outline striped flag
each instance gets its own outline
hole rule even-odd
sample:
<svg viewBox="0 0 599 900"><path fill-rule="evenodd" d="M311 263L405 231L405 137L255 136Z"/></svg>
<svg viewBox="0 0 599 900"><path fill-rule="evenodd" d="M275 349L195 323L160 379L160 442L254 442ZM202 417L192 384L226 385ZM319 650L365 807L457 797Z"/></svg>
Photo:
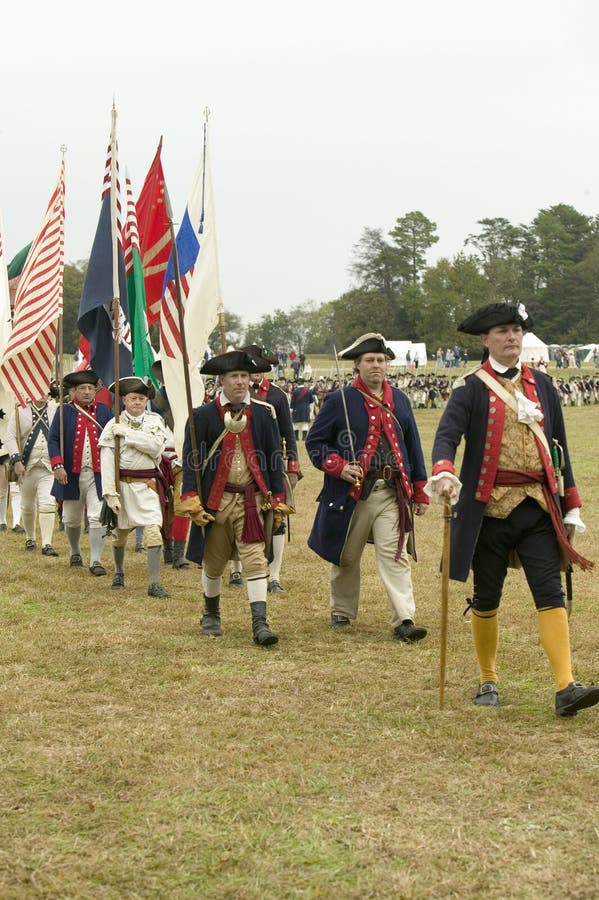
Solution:
<svg viewBox="0 0 599 900"><path fill-rule="evenodd" d="M133 196L130 178L126 176L127 211L124 234L124 252L133 355L133 374L157 383L151 369L155 356L149 337L146 313L146 297L144 283L144 275L141 258L136 208Z"/></svg>
<svg viewBox="0 0 599 900"><path fill-rule="evenodd" d="M207 144L207 127L205 123L203 157L198 168L187 207L176 238L178 257L188 366L193 406L198 406L203 400L205 388L198 369L207 350L209 336L216 326L222 303L220 289L215 214ZM161 365L174 421L175 448L180 456L182 450L185 426L188 418L183 358L173 258L168 263L160 320Z"/></svg>
<svg viewBox="0 0 599 900"><path fill-rule="evenodd" d="M84 341L80 343L80 348L89 361L92 370L98 374L106 387L114 381L114 355L112 301L119 296L119 377L132 375L131 335L128 319L127 289L123 250L120 193L114 124L108 151L103 184L100 216L85 277L80 304L78 320L79 330L89 344L89 351ZM114 121L117 115L113 109Z"/></svg>
<svg viewBox="0 0 599 900"><path fill-rule="evenodd" d="M54 366L58 317L62 314L63 305L65 168L63 159L60 168L58 181L49 203L39 232L27 256L18 285L15 301L12 332L0 364L0 377L7 388L13 391L20 405L25 406L28 399L44 398L48 392Z"/></svg>
<svg viewBox="0 0 599 900"><path fill-rule="evenodd" d="M144 273L147 321L149 326L159 320L165 274L172 246L170 227L166 205L165 182L161 159L162 137L153 161L149 169L136 205L140 249Z"/></svg>

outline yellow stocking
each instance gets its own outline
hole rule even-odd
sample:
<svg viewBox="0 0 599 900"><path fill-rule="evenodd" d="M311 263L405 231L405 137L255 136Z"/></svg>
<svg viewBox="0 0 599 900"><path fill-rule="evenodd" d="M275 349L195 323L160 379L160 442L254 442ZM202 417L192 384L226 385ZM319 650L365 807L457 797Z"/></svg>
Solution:
<svg viewBox="0 0 599 900"><path fill-rule="evenodd" d="M495 668L498 640L498 627L497 610L483 612L472 609L472 634L480 672L480 680L481 684L487 681L497 682L497 676Z"/></svg>
<svg viewBox="0 0 599 900"><path fill-rule="evenodd" d="M574 680L571 665L571 658L569 636L569 627L566 609L561 607L559 608L542 608L538 610L538 622L540 641L549 661L555 679L557 691L561 690Z"/></svg>

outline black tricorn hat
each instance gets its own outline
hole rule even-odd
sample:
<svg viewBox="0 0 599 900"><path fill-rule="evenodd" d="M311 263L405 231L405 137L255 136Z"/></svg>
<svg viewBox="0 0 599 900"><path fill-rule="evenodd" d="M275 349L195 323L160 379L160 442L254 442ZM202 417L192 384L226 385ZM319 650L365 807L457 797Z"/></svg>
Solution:
<svg viewBox="0 0 599 900"><path fill-rule="evenodd" d="M253 372L262 373L271 371L273 365L278 365L278 359L273 355L268 353L266 349L256 344L252 344L240 348L240 352L244 352L256 362L256 368Z"/></svg>
<svg viewBox="0 0 599 900"><path fill-rule="evenodd" d="M392 349L387 346L385 342L385 338L380 333L367 333L359 337L348 347L343 350L338 354L339 358L354 360L366 353L383 353L390 359L394 359L395 355Z"/></svg>
<svg viewBox="0 0 599 900"><path fill-rule="evenodd" d="M139 393L151 400L155 397L155 389L153 385L150 381L141 378L137 376L126 376L118 380L120 396L124 396L130 393ZM116 383L114 381L108 389L111 393L115 392Z"/></svg>
<svg viewBox="0 0 599 900"><path fill-rule="evenodd" d="M527 312L523 304L515 301L503 301L498 303L489 304L475 311L458 325L457 330L466 334L479 335L487 332L492 328L499 325L514 324L520 324L524 330L531 330L534 324L532 318Z"/></svg>
<svg viewBox="0 0 599 900"><path fill-rule="evenodd" d="M78 385L89 384L97 386L100 380L99 376L89 368L88 370L76 371L67 374L63 379L63 387L70 388L77 387Z"/></svg>
<svg viewBox="0 0 599 900"><path fill-rule="evenodd" d="M265 370L259 368L257 360L246 352L242 350L234 350L214 356L203 362L200 368L200 373L204 375L223 375L231 372L242 371L253 373Z"/></svg>

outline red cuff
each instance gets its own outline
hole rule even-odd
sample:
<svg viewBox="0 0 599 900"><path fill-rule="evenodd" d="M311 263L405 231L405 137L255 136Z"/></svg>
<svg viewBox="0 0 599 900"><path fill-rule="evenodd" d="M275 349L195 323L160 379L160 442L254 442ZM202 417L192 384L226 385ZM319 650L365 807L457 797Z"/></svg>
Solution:
<svg viewBox="0 0 599 900"><path fill-rule="evenodd" d="M287 459L287 473L295 473L299 474L300 470L300 464L299 460L295 460Z"/></svg>
<svg viewBox="0 0 599 900"><path fill-rule="evenodd" d="M63 466L64 468L64 462L61 456L59 455L58 455L54 457L50 458L51 468L54 468L58 466Z"/></svg>
<svg viewBox="0 0 599 900"><path fill-rule="evenodd" d="M434 476L443 472L446 472L451 474L455 474L453 461L445 459L437 461L433 464L432 475Z"/></svg>
<svg viewBox="0 0 599 900"><path fill-rule="evenodd" d="M273 508L276 508L280 504L286 502L286 497L285 493L272 494Z"/></svg>
<svg viewBox="0 0 599 900"><path fill-rule="evenodd" d="M324 472L334 477L340 478L343 469L347 462L342 457L335 453L331 453L326 456L323 464L321 468Z"/></svg>
<svg viewBox="0 0 599 900"><path fill-rule="evenodd" d="M182 501L187 499L191 497L198 497L198 495L196 491L187 491L189 492L182 493L180 498Z"/></svg>
<svg viewBox="0 0 599 900"><path fill-rule="evenodd" d="M429 496L424 492L424 487L427 482L425 481L418 481L413 483L413 499L415 503L422 504L429 504L430 500Z"/></svg>
<svg viewBox="0 0 599 900"><path fill-rule="evenodd" d="M565 490L563 501L563 507L565 512L567 512L574 508L582 508L582 503L577 488L574 486Z"/></svg>

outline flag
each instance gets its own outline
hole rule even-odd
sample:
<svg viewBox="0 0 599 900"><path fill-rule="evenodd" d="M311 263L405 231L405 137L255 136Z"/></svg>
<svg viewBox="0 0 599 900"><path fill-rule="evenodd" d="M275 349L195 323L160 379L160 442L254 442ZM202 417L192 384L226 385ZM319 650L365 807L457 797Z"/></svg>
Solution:
<svg viewBox="0 0 599 900"><path fill-rule="evenodd" d="M0 213L0 359L2 358L11 334L11 311L6 259L4 249L4 243L2 217ZM0 382L0 430L2 434L0 441L0 457L4 455L2 438L6 437L6 427L10 413L15 404L15 398L13 393L6 390Z"/></svg>
<svg viewBox="0 0 599 900"><path fill-rule="evenodd" d="M7 270L11 310L14 309L15 299L20 277L28 254L33 242L31 242L18 252L7 265Z"/></svg>
<svg viewBox="0 0 599 900"><path fill-rule="evenodd" d="M203 157L198 168L186 210L176 237L184 326L192 405L199 406L204 398L204 384L198 369L207 350L209 336L217 325L219 312L222 306L219 279L218 254L213 192L210 174L207 139L207 129L205 123ZM188 415L182 347L182 337L180 331L173 258L171 253L166 273L164 293L161 306L160 327L161 361L165 384L174 420L175 449L181 457L186 422Z"/></svg>
<svg viewBox="0 0 599 900"><path fill-rule="evenodd" d="M165 195L165 182L161 159L162 137L153 161L149 169L136 205L140 250L144 274L147 322L149 327L159 319L165 274L172 244Z"/></svg>
<svg viewBox="0 0 599 900"><path fill-rule="evenodd" d="M13 391L20 405L25 406L28 399L44 398L48 392L55 360L57 321L63 308L65 166L62 160L57 183L47 208L40 230L27 255L20 277L15 298L12 331L2 357L0 372L5 387Z"/></svg>
<svg viewBox="0 0 599 900"><path fill-rule="evenodd" d="M116 140L114 125L109 146L103 185L100 216L85 277L79 309L78 324L80 332L89 343L89 353L83 353L89 360L90 366L107 388L115 379L115 354L114 349L112 303L115 298L119 298L119 378L132 375L131 335L128 319L127 289L120 219L120 194ZM113 123L116 116L113 109Z"/></svg>
<svg viewBox="0 0 599 900"><path fill-rule="evenodd" d="M126 180L127 213L125 223L124 246L125 267L127 278L127 286L133 357L133 374L143 378L148 378L158 385L151 369L155 356L149 337L146 313L146 298L144 284L144 274L141 260L136 209L129 178L127 175Z"/></svg>

